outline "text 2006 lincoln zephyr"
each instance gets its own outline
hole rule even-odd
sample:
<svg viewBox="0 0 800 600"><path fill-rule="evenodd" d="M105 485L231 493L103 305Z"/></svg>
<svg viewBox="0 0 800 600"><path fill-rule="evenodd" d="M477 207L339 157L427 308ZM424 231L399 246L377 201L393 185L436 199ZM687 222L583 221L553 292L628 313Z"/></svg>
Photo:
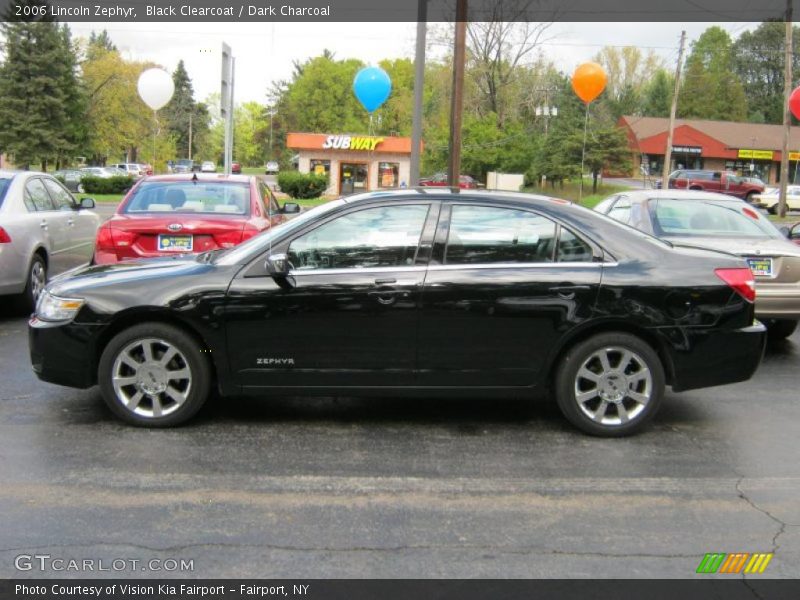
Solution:
<svg viewBox="0 0 800 600"><path fill-rule="evenodd" d="M478 397L552 395L569 422L592 435L621 436L640 430L656 413L668 384L675 392L750 379L760 363L766 339L765 328L754 320L754 277L744 260L713 250L676 247L568 202L529 195L429 188L363 194L327 203L234 248L207 253L88 267L53 280L42 295L29 326L32 367L42 380L82 389L98 384L110 409L129 424L170 427L189 420L205 402L213 385L223 395L404 395Z"/></svg>

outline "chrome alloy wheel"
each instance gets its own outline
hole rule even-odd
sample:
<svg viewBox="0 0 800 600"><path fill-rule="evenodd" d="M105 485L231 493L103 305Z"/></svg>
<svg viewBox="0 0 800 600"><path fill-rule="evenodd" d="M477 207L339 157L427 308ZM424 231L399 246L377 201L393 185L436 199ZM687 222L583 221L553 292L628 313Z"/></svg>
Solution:
<svg viewBox="0 0 800 600"><path fill-rule="evenodd" d="M30 284L31 296L34 306L45 286L46 282L46 269L41 260L34 260L30 272Z"/></svg>
<svg viewBox="0 0 800 600"><path fill-rule="evenodd" d="M192 375L187 359L180 351L167 341L155 338L143 338L130 343L119 352L114 361L112 371L112 385L117 398L126 409L137 415L148 418L156 418L168 415L176 411L186 401L191 389Z"/></svg>
<svg viewBox="0 0 800 600"><path fill-rule="evenodd" d="M596 423L603 425L623 425L640 415L645 409L653 394L653 377L644 359L636 353L623 347L608 346L595 351L584 361L575 378L574 389L575 399L581 412Z"/></svg>

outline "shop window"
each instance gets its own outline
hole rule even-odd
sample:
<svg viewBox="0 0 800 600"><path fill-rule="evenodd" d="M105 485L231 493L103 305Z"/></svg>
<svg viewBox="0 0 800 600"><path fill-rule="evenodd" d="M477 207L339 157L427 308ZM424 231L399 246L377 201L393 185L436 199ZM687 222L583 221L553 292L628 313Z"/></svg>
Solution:
<svg viewBox="0 0 800 600"><path fill-rule="evenodd" d="M330 181L330 160L314 159L310 159L310 173L321 175L325 175Z"/></svg>
<svg viewBox="0 0 800 600"><path fill-rule="evenodd" d="M395 188L399 187L399 163L380 162L378 166L378 171L379 187L384 188Z"/></svg>

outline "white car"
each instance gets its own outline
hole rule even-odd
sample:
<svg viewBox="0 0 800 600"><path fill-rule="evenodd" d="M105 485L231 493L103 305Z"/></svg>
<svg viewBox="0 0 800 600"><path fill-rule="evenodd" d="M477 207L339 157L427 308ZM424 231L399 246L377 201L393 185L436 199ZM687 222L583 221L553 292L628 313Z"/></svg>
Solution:
<svg viewBox="0 0 800 600"><path fill-rule="evenodd" d="M216 166L214 162L210 161L206 161L202 163L201 168L201 172L206 173L215 173L216 171Z"/></svg>
<svg viewBox="0 0 800 600"><path fill-rule="evenodd" d="M55 275L89 262L93 256L96 232L101 218L92 210L96 203L90 198L85 198L78 203L67 189L52 176L36 171L0 171L0 295L16 295L21 306L31 312L50 275Z"/></svg>
<svg viewBox="0 0 800 600"><path fill-rule="evenodd" d="M760 194L755 194L752 198L752 203L761 208L765 208L770 214L776 214L779 201L779 188L775 187L768 187ZM800 186L795 185L787 186L787 208L790 210L800 210Z"/></svg>
<svg viewBox="0 0 800 600"><path fill-rule="evenodd" d="M265 168L265 173L267 174L271 174L278 173L279 171L279 163L276 161L270 161L266 163Z"/></svg>

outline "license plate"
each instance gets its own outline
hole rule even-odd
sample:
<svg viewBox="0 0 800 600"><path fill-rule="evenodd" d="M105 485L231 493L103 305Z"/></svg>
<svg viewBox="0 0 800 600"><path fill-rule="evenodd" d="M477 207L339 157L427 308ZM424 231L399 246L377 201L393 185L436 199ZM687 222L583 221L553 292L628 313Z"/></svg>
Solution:
<svg viewBox="0 0 800 600"><path fill-rule="evenodd" d="M773 276L773 262L771 258L747 258L749 265L754 275L759 276L766 276L770 277Z"/></svg>
<svg viewBox="0 0 800 600"><path fill-rule="evenodd" d="M191 252L193 248L193 235L158 235L158 251L175 252Z"/></svg>

